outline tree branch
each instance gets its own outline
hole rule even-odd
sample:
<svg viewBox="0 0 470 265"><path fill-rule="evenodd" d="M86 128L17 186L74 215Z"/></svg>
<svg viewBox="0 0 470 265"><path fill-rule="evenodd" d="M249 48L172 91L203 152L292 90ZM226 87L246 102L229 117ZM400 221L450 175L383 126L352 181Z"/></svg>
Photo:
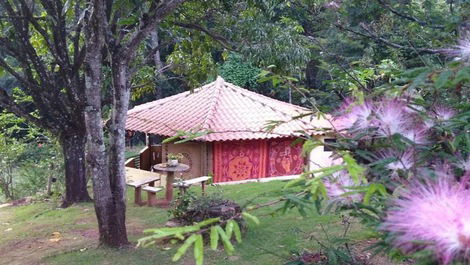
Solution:
<svg viewBox="0 0 470 265"><path fill-rule="evenodd" d="M148 14L143 16L138 30L133 33L124 49L122 49L122 61L125 63L129 63L134 54L137 47L145 37L149 35L150 31L152 31L157 23L170 14L175 8L186 0L165 0L167 1L162 1L159 5L155 5L149 12Z"/></svg>
<svg viewBox="0 0 470 265"><path fill-rule="evenodd" d="M47 122L43 122L42 120L37 118L32 115L25 109L21 106L15 103L13 99L9 96L8 95L6 91L1 88L0 89L0 106L4 108L8 111L18 116L19 117L21 117L34 124L41 128L54 132L56 132L55 128L50 126L52 125L51 124L47 124Z"/></svg>
<svg viewBox="0 0 470 265"><path fill-rule="evenodd" d="M397 10L392 7L391 6L391 5L382 0L377 0L379 3L391 12L396 15L403 18L417 23L422 26L425 26L436 29L444 29L445 27L441 25L432 25L424 21L422 21L415 17L410 15L401 13Z"/></svg>
<svg viewBox="0 0 470 265"><path fill-rule="evenodd" d="M391 41L381 37L375 33L372 32L370 28L368 28L365 24L361 23L360 26L363 30L367 32L368 34L357 31L350 28L345 27L338 23L336 23L335 26L340 29L346 31L350 32L363 37L369 38L373 40L377 43L381 43L386 45L387 46L398 49L402 49L416 52L420 54L436 54L443 53L443 49L417 48L416 48L395 43Z"/></svg>
<svg viewBox="0 0 470 265"><path fill-rule="evenodd" d="M229 42L226 38L216 33L212 32L200 25L195 23L191 23L173 22L174 25L184 28L189 29L196 30L202 32L206 34L213 39L223 46L225 49L232 50L236 50L234 45Z"/></svg>

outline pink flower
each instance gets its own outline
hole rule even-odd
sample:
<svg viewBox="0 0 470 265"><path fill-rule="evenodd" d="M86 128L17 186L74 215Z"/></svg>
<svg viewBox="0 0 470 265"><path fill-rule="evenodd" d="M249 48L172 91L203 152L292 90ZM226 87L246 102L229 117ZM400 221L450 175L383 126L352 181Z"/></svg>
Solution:
<svg viewBox="0 0 470 265"><path fill-rule="evenodd" d="M468 39L463 39L458 41L458 45L457 45L451 49L445 51L448 51L446 52L449 56L456 57L461 60L465 61L470 62L470 38L466 38Z"/></svg>
<svg viewBox="0 0 470 265"><path fill-rule="evenodd" d="M331 1L324 4L325 9L326 8L333 9L338 9L340 8L340 4L342 4L335 1Z"/></svg>
<svg viewBox="0 0 470 265"><path fill-rule="evenodd" d="M362 104L358 104L351 99L347 99L340 108L339 114L334 120L334 124L337 129L342 130L349 129L347 130L354 129L367 129L370 125L370 117L373 112L373 107L371 103L367 101Z"/></svg>
<svg viewBox="0 0 470 265"><path fill-rule="evenodd" d="M466 189L460 184L448 178L443 178L436 181L423 184L416 184L413 186L399 198L394 200L394 207L388 210L386 218L379 229L390 232L393 237L392 242L394 246L401 249L406 253L410 253L425 249L432 251L439 260L444 264L448 264L454 259L466 255L470 252L470 191Z"/></svg>
<svg viewBox="0 0 470 265"><path fill-rule="evenodd" d="M376 115L376 124L379 130L379 135L386 137L388 137L397 133L404 134L410 126L411 119L407 112L407 107L405 102L400 101L397 99L385 99L379 104Z"/></svg>
<svg viewBox="0 0 470 265"><path fill-rule="evenodd" d="M386 165L386 168L395 172L399 170L407 170L411 169L414 165L415 163L414 154L413 150L409 149L404 152L390 151L385 151L379 154L380 159L395 158L396 160Z"/></svg>
<svg viewBox="0 0 470 265"><path fill-rule="evenodd" d="M448 107L441 105L434 107L433 113L436 119L443 121L445 121L451 119L456 114L455 110L452 109Z"/></svg>
<svg viewBox="0 0 470 265"><path fill-rule="evenodd" d="M401 132L403 133L401 134L409 140L416 144L425 144L428 142L427 139L427 128L423 126L423 127L417 126L417 127Z"/></svg>
<svg viewBox="0 0 470 265"><path fill-rule="evenodd" d="M346 171L342 170L343 171L334 172L330 178L324 181L325 186L329 197L333 202L337 202L343 204L350 204L354 202L358 202L362 200L362 195L358 193L352 193L351 187L357 186Z"/></svg>

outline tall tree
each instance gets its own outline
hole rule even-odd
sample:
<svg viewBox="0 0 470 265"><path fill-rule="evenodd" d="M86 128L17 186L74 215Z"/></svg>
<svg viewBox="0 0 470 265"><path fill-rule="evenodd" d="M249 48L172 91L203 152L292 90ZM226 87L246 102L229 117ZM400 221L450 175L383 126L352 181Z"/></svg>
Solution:
<svg viewBox="0 0 470 265"><path fill-rule="evenodd" d="M62 146L65 160L66 192L63 205L90 200L86 187L85 150L86 137L84 109L85 105L84 96L84 77L80 70L84 56L84 47L80 39L82 27L78 22L80 13L69 10L61 1L34 1L20 0L16 1L6 0L0 2L0 72L15 79L18 85L32 100L31 104L25 105L17 101L11 91L0 87L0 106L57 136ZM80 9L80 0L75 5L75 11Z"/></svg>
<svg viewBox="0 0 470 265"><path fill-rule="evenodd" d="M125 222L126 199L125 172L124 168L125 132L125 125L130 93L130 82L132 74L132 63L139 45L163 19L185 0L147 1L142 1L136 4L130 1L126 7L116 4L112 1L98 0L89 0L85 29L86 39L85 73L86 127L89 135L87 160L93 180L94 200L100 235L100 243L110 246L119 247L128 244ZM101 111L102 100L101 93L103 87L110 90L112 97L112 110L109 122L109 143L106 149L103 131L103 115ZM108 62L111 69L111 85L106 87L103 83L103 61ZM132 11L130 16L124 16Z"/></svg>

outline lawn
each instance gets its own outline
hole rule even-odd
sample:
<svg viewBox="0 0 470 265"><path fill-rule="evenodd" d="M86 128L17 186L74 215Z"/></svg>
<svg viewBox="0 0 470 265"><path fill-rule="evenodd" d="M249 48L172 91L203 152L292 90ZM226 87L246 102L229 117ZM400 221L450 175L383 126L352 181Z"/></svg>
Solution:
<svg viewBox="0 0 470 265"><path fill-rule="evenodd" d="M66 209L59 209L56 202L41 202L23 206L12 206L0 208L0 264L125 264L193 264L191 251L178 263L171 262L171 258L178 246L153 247L146 249L130 249L118 250L97 248L98 233L92 203L87 203L73 206ZM241 244L237 244L235 254L229 258L222 250L214 251L207 249L205 257L205 264L283 264L292 256L292 252L308 249L319 249L314 240L309 239L311 234L318 238L324 237L321 226L331 235L341 233L343 227L338 216L319 216L312 212L308 217L304 218L294 211L278 216L271 215L276 206L252 212L260 218L261 226L250 227ZM135 206L132 202L133 196L131 189L128 193L127 225L130 240L135 243L144 229L163 226L169 217L165 209ZM266 183L254 183L213 187L209 187L208 192L216 192L216 189L222 189L224 195L242 205L256 196L258 202L265 202L278 198L279 192L285 183L278 181ZM352 235L359 242L363 242L367 235L358 224L353 224ZM198 187L194 187L195 192L199 192Z"/></svg>

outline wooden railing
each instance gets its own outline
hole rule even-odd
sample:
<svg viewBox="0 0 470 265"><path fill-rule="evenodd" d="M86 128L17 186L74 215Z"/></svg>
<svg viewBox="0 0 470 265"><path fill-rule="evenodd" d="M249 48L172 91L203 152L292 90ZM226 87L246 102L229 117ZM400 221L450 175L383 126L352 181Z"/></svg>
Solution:
<svg viewBox="0 0 470 265"><path fill-rule="evenodd" d="M128 159L126 162L126 167L130 167L144 170L151 171L151 166L162 162L162 146L160 145L157 145L153 146L148 146L144 148L140 151L139 155L133 158Z"/></svg>

